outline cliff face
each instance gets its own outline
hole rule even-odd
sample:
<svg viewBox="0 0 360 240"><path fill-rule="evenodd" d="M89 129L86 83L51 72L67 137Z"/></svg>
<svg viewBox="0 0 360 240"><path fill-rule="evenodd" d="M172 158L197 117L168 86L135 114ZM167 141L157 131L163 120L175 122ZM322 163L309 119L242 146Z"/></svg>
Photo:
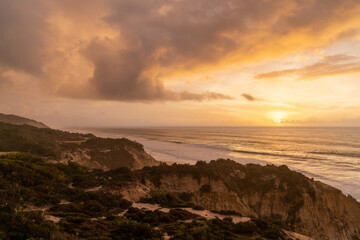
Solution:
<svg viewBox="0 0 360 240"><path fill-rule="evenodd" d="M234 162L234 169L228 169L228 174L221 175L217 171L217 167L214 163L214 174L208 174L206 169L201 176L197 175L196 166L189 166L187 170L175 170L171 167L162 171L151 172L144 170L141 175L146 177L145 181L134 183L130 186L124 186L119 190L125 197L132 201L137 201L142 197L147 197L151 191L161 191L173 193L191 193L193 203L209 210L233 210L240 213L244 216L278 219L285 222L291 230L316 239L355 239L360 237L360 204L350 196L345 196L338 190L322 183L313 181L300 174L293 172L286 168L282 167L268 166L264 167L251 165L239 167ZM159 174L162 177L153 178ZM253 183L255 179L257 183Z"/></svg>
<svg viewBox="0 0 360 240"><path fill-rule="evenodd" d="M248 194L240 196L225 187L221 187L220 183L203 179L202 183L207 183L214 187L211 193L194 192L194 202L198 205L202 206L208 209L225 210L234 210L241 213L245 216L266 217L270 218L277 217L290 223L293 231L318 239L350 239L355 236L360 236L360 204L353 198L344 196L340 191L331 187L318 182L313 183L317 197L315 201L309 196L305 194L302 195L302 200L288 201L284 201L284 194L273 189L264 195L258 193ZM164 179L165 183L169 179ZM301 205L299 201L304 202ZM166 189L171 189L167 186Z"/></svg>

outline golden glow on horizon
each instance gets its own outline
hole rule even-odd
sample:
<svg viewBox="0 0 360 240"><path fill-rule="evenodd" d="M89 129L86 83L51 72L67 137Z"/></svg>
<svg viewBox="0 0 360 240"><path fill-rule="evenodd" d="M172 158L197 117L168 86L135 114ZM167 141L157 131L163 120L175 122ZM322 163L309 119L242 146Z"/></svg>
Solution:
<svg viewBox="0 0 360 240"><path fill-rule="evenodd" d="M269 116L272 121L277 124L279 124L284 123L282 122L287 119L285 118L289 115L288 112L282 111L271 111L270 113L269 111Z"/></svg>

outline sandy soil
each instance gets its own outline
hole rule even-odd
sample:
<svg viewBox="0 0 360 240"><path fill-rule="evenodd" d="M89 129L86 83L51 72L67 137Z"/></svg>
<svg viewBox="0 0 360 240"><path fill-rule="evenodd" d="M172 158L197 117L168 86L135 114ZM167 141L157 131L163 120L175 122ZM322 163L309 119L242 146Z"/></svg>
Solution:
<svg viewBox="0 0 360 240"><path fill-rule="evenodd" d="M195 210L191 208L179 208L187 211L201 216L205 218L206 219L212 219L216 218L223 219L227 217L231 217L232 218L234 223L242 222L246 222L250 220L250 218L248 217L242 217L234 215L224 215L216 213L211 212L207 210ZM168 208L163 208L158 205L159 204L138 203L133 203L133 207L135 207L141 209L151 210L152 211L157 210L165 212L169 212L171 210Z"/></svg>
<svg viewBox="0 0 360 240"><path fill-rule="evenodd" d="M17 153L19 153L15 151L13 152L0 152L0 155L12 154Z"/></svg>

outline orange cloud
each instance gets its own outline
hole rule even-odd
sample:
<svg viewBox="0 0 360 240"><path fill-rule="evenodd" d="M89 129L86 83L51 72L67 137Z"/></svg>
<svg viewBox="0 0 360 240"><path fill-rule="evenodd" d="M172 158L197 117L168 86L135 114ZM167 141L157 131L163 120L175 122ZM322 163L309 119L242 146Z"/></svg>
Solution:
<svg viewBox="0 0 360 240"><path fill-rule="evenodd" d="M164 82L174 77L185 76L226 67L235 64L274 58L305 49L324 46L346 39L358 36L360 3L356 0L304 0L254 1L250 0L238 1L234 0L194 1L163 0L153 1L125 0L80 0L75 2L68 0L35 0L30 3L19 0L0 0L0 15L3 19L0 23L0 71L14 70L34 76L45 90L65 97L127 101L166 101L224 99L232 99L232 97L221 93L194 93L178 91L166 87ZM337 65L338 69L334 73L357 71L358 65ZM323 73L329 66L321 65L309 70L310 74ZM285 74L294 74L296 70L288 70Z"/></svg>
<svg viewBox="0 0 360 240"><path fill-rule="evenodd" d="M257 98L252 95L245 93L244 92L241 96L248 101L266 101L263 99Z"/></svg>
<svg viewBox="0 0 360 240"><path fill-rule="evenodd" d="M291 69L287 69L278 71L274 71L265 73L256 74L253 78L260 79L268 79L277 78L288 75L298 75L300 80L306 79L310 79L328 76L357 73L360 73L360 62L356 61L357 62L348 62L357 58L355 57L341 54L339 55L326 56L318 62L314 64L306 66L302 68Z"/></svg>

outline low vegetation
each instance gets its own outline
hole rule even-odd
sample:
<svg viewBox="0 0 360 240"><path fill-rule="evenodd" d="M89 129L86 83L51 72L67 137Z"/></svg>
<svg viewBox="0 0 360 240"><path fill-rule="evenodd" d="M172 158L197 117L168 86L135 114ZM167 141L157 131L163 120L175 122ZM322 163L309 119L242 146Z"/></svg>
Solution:
<svg viewBox="0 0 360 240"><path fill-rule="evenodd" d="M0 156L0 239L159 239L163 239L164 235L169 235L171 239L234 239L260 237L271 239L284 239L284 234L279 226L273 223L256 220L245 223L234 224L230 218L223 220L218 219L206 220L202 217L179 208L186 207L202 208L191 203L192 193L172 193L157 191L151 192L150 197L142 200L149 203L157 203L170 208L170 212L154 211L148 211L131 207L132 203L124 199L120 195L103 192L99 186L110 186L141 180L140 171L134 171L124 168L109 171L91 170L72 162L65 164L51 163L44 158L25 153ZM206 185L202 191L206 192L211 191ZM147 174L157 168L145 170ZM223 214L230 214L230 212L219 212Z"/></svg>
<svg viewBox="0 0 360 240"><path fill-rule="evenodd" d="M103 138L96 137L91 134L86 134L72 133L65 131L56 130L48 128L39 128L27 125L14 125L0 122L0 152L21 152L34 154L57 161L76 160L76 156L80 156L84 158L89 158L92 163L97 166L103 166L107 169L115 169L121 167L128 167L132 166L135 160L129 149L133 149L143 153L143 146L139 143L123 138L119 139Z"/></svg>
<svg viewBox="0 0 360 240"><path fill-rule="evenodd" d="M139 201L145 203L158 204L163 207L175 208L184 207L195 207L195 205L191 202L192 198L192 194L190 193L182 192L184 193L172 193L161 191L152 191L149 198L143 198Z"/></svg>
<svg viewBox="0 0 360 240"><path fill-rule="evenodd" d="M95 136L91 134L84 134L72 133L64 131L56 130L48 128L39 128L27 125L19 126L0 122L0 151L6 152L10 152L14 151L19 152L25 152L35 154L46 157L50 157L55 158L60 157L61 151L64 148L69 147L65 143L62 147L62 142L67 141L78 141L90 138L95 138Z"/></svg>

